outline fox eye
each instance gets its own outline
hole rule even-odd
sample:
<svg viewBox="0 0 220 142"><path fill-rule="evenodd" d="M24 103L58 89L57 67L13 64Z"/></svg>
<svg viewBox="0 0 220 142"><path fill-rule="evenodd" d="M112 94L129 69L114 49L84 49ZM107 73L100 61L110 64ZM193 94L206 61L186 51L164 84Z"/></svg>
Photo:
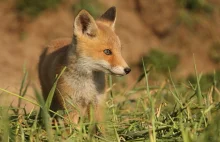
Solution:
<svg viewBox="0 0 220 142"><path fill-rule="evenodd" d="M110 49L105 49L103 52L107 55L111 55L112 53Z"/></svg>

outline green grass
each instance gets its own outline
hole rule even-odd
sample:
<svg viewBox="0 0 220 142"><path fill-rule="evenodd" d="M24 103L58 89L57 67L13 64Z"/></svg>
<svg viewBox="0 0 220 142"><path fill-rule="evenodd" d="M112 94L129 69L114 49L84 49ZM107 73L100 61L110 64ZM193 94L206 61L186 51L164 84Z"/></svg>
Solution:
<svg viewBox="0 0 220 142"><path fill-rule="evenodd" d="M111 88L109 97L106 101L106 120L101 124L104 124L106 132L102 134L91 131L91 126L94 126L94 122L84 118L79 122L79 129L74 129L74 124L65 124L61 113L58 114L58 120L53 122L51 118L54 117L53 111L51 117L49 114L49 107L56 83L51 91L49 99L44 103L41 98L39 93L35 88L35 94L38 101L27 99L25 96L26 89L28 84L26 79L27 77L27 73L25 73L21 85L20 93L18 94L13 93L4 89L0 89L1 91L10 95L16 96L20 99L33 103L36 107L42 109L33 110L27 113L25 108L21 107L20 105L15 107L0 107L0 141L17 141L21 142L30 141L76 141L100 141L107 142L134 141L167 142L174 141L195 142L220 141L220 121L218 120L220 116L220 93L219 88L216 84L220 81L214 76L212 82L217 82L208 86L208 89L204 90L203 85L199 85L203 76L197 73L195 65L195 83L190 82L179 84L175 83L170 72L169 73L168 82L161 82L161 85L152 87L148 82L149 76L152 74L143 66L144 76L139 79L144 83L135 85L135 87L130 90L126 88L122 88L119 90L114 90L114 84L110 76L109 83ZM117 101L120 96L124 96L125 99L121 101ZM135 99L130 99L130 96L136 96Z"/></svg>
<svg viewBox="0 0 220 142"><path fill-rule="evenodd" d="M178 11L178 15L176 20L177 24L182 24L186 26L189 30L193 31L195 30L195 26L200 24L200 21L202 17L206 16L206 18L210 17L210 16L217 7L209 1L205 0L175 0L177 1Z"/></svg>
<svg viewBox="0 0 220 142"><path fill-rule="evenodd" d="M163 73L167 74L168 72L168 67L171 70L175 70L179 62L179 57L175 54L170 53L166 53L162 51L155 49L153 49L149 51L148 55L144 56L143 59L146 65L152 65L156 72ZM142 61L141 64L141 69L143 65L142 66Z"/></svg>
<svg viewBox="0 0 220 142"><path fill-rule="evenodd" d="M177 3L183 8L189 11L193 12L197 12L197 11L209 13L213 11L213 5L211 3L206 0L177 0Z"/></svg>
<svg viewBox="0 0 220 142"><path fill-rule="evenodd" d="M220 71L218 70L217 70L212 73L207 73L203 74L200 80L200 85L202 89L202 91L208 91L213 85L217 87L218 89L220 86ZM189 75L187 81L188 81L193 85L195 86L196 82L196 76L194 75Z"/></svg>
<svg viewBox="0 0 220 142"><path fill-rule="evenodd" d="M215 42L210 46L209 53L209 57L214 63L219 64L220 62L220 42L218 41L219 42Z"/></svg>
<svg viewBox="0 0 220 142"><path fill-rule="evenodd" d="M145 67L146 65L149 69L151 73L151 77L150 75L149 78L150 80L159 81L163 79L166 79L169 75L169 70L172 72L174 72L177 67L177 66L179 63L179 57L177 54L167 53L163 51L156 49L151 49L148 54L144 56L142 61L140 61L139 66L140 69L144 68L143 67L143 63L142 63L144 60Z"/></svg>
<svg viewBox="0 0 220 142"><path fill-rule="evenodd" d="M80 10L84 9L86 10L92 15L96 18L98 18L102 13L104 9L103 10L103 5L97 0L82 0L78 1L79 2L73 4L72 8L74 13L78 13Z"/></svg>
<svg viewBox="0 0 220 142"><path fill-rule="evenodd" d="M60 4L62 0L16 0L15 7L18 13L18 14L23 15L21 16L27 15L31 17L35 17L39 15L39 14L45 10L50 8L54 8L59 4Z"/></svg>

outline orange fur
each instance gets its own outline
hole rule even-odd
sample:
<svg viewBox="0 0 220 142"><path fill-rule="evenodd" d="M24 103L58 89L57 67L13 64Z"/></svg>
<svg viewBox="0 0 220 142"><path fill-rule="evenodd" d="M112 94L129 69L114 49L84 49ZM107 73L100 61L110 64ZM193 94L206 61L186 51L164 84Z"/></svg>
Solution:
<svg viewBox="0 0 220 142"><path fill-rule="evenodd" d="M101 18L96 21L93 18L87 11L83 10L76 16L74 24L74 33L73 38L63 38L55 40L49 43L41 54L39 64L39 76L44 98L46 100L55 80L56 75L60 73L62 69L66 66L67 68L58 81L56 90L52 101L51 108L54 111L67 108L69 111L70 118L73 123L77 123L80 116L83 116L89 114L91 105L94 109L96 121L102 121L102 115L103 111L102 107L105 99L105 95L106 81L104 73L109 73L117 75L124 75L130 72L127 64L121 56L121 46L120 41L114 30L114 25L116 17L116 12L114 7L112 7L103 14ZM103 51L107 49L112 51L111 55L108 55Z"/></svg>

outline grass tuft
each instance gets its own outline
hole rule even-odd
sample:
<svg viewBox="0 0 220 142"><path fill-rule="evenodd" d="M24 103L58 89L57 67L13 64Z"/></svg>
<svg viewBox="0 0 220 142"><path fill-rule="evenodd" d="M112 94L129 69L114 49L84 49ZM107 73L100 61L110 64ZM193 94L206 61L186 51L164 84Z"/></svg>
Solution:
<svg viewBox="0 0 220 142"><path fill-rule="evenodd" d="M76 13L81 10L84 9L86 10L92 15L96 18L102 14L101 12L103 12L103 5L97 0L82 0L78 1L79 2L73 4L72 8L74 13Z"/></svg>
<svg viewBox="0 0 220 142"><path fill-rule="evenodd" d="M213 10L213 5L209 2L205 0L177 0L178 4L182 7L188 10L189 11L195 12L198 11L203 11L207 13L211 13Z"/></svg>
<svg viewBox="0 0 220 142"><path fill-rule="evenodd" d="M169 70L169 79L165 82L161 82L161 85L152 87L148 80L153 70L149 71L143 59L143 65L144 77L143 75L136 81L138 82L144 78L145 84L141 84L137 83L131 90L125 91L123 87L119 90L115 90L113 79L109 79L110 88L108 89L109 97L106 102L106 120L102 123L105 128L105 134L100 134L99 130L95 132L91 129L95 125L93 121L89 121L88 118L82 118L78 127L80 129L76 129L75 125L70 124L66 124L62 116L59 112L51 112L59 116L58 117L57 121L53 121L53 115L49 115L49 107L51 102L52 96L49 97L46 104L42 101L41 94L35 89L35 93L38 103L25 97L25 87L29 82L24 81L27 75L24 74L24 76L21 87L20 92L21 95L13 93L4 89L0 89L3 92L17 97L25 101L35 104L35 107L28 114L25 107L19 106L0 107L0 141L102 141L107 142L118 141L148 141L152 142L179 141L189 142L204 141L220 141L220 123L218 120L220 116L219 114L220 106L220 93L218 85L218 80L215 73L212 77L211 82L207 81L207 84L211 84L207 90L203 90L203 86L201 85L203 76L196 71L196 64L195 67L195 84L190 82L179 84L177 85L173 79ZM118 99L122 94L125 98L124 100L118 101ZM40 114L39 107L42 109L43 113L41 116ZM134 100L130 98L131 95L136 96ZM20 110L17 112L12 110ZM197 90L201 87L200 91Z"/></svg>
<svg viewBox="0 0 220 142"><path fill-rule="evenodd" d="M15 4L16 9L20 15L27 15L31 17L35 17L37 16L43 11L50 8L54 8L59 4L60 4L62 0L16 0L16 6Z"/></svg>
<svg viewBox="0 0 220 142"><path fill-rule="evenodd" d="M143 62L144 60L145 65L152 65L156 72L163 74L168 74L168 69L166 68L170 68L171 71L175 70L179 62L179 57L177 55L173 54L166 53L155 49L153 49L149 51L148 55L143 57ZM142 66L142 61L141 64Z"/></svg>

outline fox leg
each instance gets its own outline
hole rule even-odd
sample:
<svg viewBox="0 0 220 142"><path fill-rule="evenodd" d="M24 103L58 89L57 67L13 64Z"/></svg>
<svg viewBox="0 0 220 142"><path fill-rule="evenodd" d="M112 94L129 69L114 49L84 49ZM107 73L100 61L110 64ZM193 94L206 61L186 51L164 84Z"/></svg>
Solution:
<svg viewBox="0 0 220 142"><path fill-rule="evenodd" d="M101 105L97 105L99 104L94 105L90 104L92 105L89 105L88 110L88 117L91 124L90 128L89 129L91 130L88 130L92 133L96 133L100 131L101 131L102 134L106 133L105 132L103 123L104 117L104 107Z"/></svg>
<svg viewBox="0 0 220 142"><path fill-rule="evenodd" d="M65 138L66 138L71 135L71 133L75 130L73 129L78 130L80 130L80 127L77 125L79 120L79 116L80 116L78 112L75 110L74 110L70 112L69 113L64 115L64 125L69 126L71 126L73 123L73 126L71 127L68 128L70 129L66 129L66 130L63 134L62 132L62 137Z"/></svg>
<svg viewBox="0 0 220 142"><path fill-rule="evenodd" d="M69 111L68 118L69 119L71 123L76 124L80 123L79 122L79 118L81 118L85 116L87 108L82 107L78 110L75 109L70 112Z"/></svg>
<svg viewBox="0 0 220 142"><path fill-rule="evenodd" d="M82 128L81 128L79 124L78 126L79 122L79 118L83 119L81 118L84 116L85 112L86 109L82 109L78 110L75 109L73 110L64 116L65 120L66 120L65 123L66 124L72 124L73 126L72 128L67 130L67 133L68 135L72 133L72 129L73 131L74 129L80 131L81 131Z"/></svg>
<svg viewBox="0 0 220 142"><path fill-rule="evenodd" d="M71 123L76 124L78 124L80 115L79 114L76 110L71 111L73 112L69 112L68 116L67 116Z"/></svg>
<svg viewBox="0 0 220 142"><path fill-rule="evenodd" d="M96 125L98 126L96 126L101 132L103 135L105 132L104 117L105 111L104 106L99 104L99 105L96 106L95 113L94 112L95 116L95 121L97 124Z"/></svg>

